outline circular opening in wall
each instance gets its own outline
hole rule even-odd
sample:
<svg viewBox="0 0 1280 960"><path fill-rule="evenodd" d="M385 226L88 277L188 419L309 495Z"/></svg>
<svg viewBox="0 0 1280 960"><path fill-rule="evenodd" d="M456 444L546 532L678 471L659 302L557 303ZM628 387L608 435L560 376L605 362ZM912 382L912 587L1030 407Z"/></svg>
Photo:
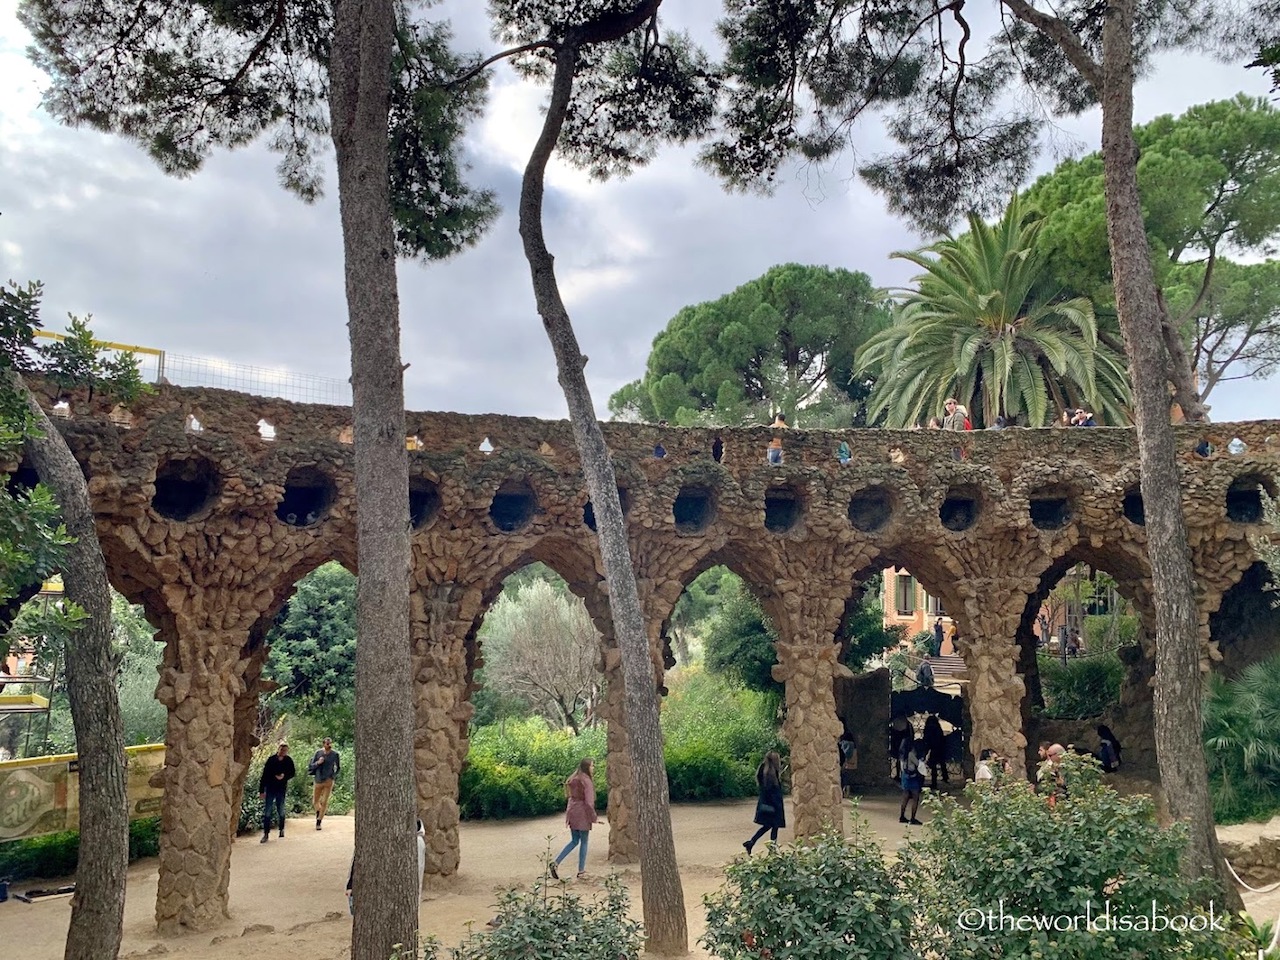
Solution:
<svg viewBox="0 0 1280 960"><path fill-rule="evenodd" d="M852 497L849 505L848 514L851 525L859 531L870 533L880 530L890 521L892 513L892 496L886 488L875 486L860 491Z"/></svg>
<svg viewBox="0 0 1280 960"><path fill-rule="evenodd" d="M15 496L22 491L29 491L35 488L39 482L39 475L35 468L27 461L23 460L13 472L9 474L6 483L6 489L11 496Z"/></svg>
<svg viewBox="0 0 1280 960"><path fill-rule="evenodd" d="M287 475L283 497L276 511L277 518L288 525L296 527L307 527L319 522L326 515L336 496L336 489L331 478L313 466L292 468Z"/></svg>
<svg viewBox="0 0 1280 960"><path fill-rule="evenodd" d="M682 487L673 504L672 513L677 531L683 533L700 533L708 527L714 518L715 508L714 496L709 488L701 486Z"/></svg>
<svg viewBox="0 0 1280 960"><path fill-rule="evenodd" d="M520 530L529 523L537 509L537 499L532 489L526 482L509 480L503 483L494 496L489 511L493 523L501 532L514 532Z"/></svg>
<svg viewBox="0 0 1280 960"><path fill-rule="evenodd" d="M791 486L772 487L766 491L764 500L766 529L775 533L784 533L795 528L800 521L803 514L803 502L799 491Z"/></svg>
<svg viewBox="0 0 1280 960"><path fill-rule="evenodd" d="M1072 502L1063 490L1043 490L1032 495L1029 504L1029 515L1033 526L1042 530L1057 530L1069 525L1073 515Z"/></svg>
<svg viewBox="0 0 1280 960"><path fill-rule="evenodd" d="M589 500L584 506L583 516L584 524L594 533L597 529L597 523L593 503ZM624 487L617 487L622 512L625 520L628 514L630 506L629 493Z"/></svg>
<svg viewBox="0 0 1280 960"><path fill-rule="evenodd" d="M1226 494L1225 503L1227 518L1234 522L1241 523L1259 523L1263 518L1262 481L1256 476L1244 476L1233 481Z"/></svg>
<svg viewBox="0 0 1280 960"><path fill-rule="evenodd" d="M213 463L203 457L168 460L157 469L152 506L156 513L167 519L185 521L207 512L218 498L221 490L221 477Z"/></svg>
<svg viewBox="0 0 1280 960"><path fill-rule="evenodd" d="M956 532L967 530L975 524L979 516L981 505L981 496L978 488L966 485L952 488L948 492L939 509L939 516L943 526L948 530Z"/></svg>
<svg viewBox="0 0 1280 960"><path fill-rule="evenodd" d="M1140 526L1145 525L1145 513L1143 499L1141 493L1136 490L1130 490L1125 495L1122 502L1122 511L1125 518L1132 523Z"/></svg>
<svg viewBox="0 0 1280 960"><path fill-rule="evenodd" d="M409 510L412 529L417 530L428 524L437 514L441 505L441 498L436 484L427 478L414 477L409 480Z"/></svg>

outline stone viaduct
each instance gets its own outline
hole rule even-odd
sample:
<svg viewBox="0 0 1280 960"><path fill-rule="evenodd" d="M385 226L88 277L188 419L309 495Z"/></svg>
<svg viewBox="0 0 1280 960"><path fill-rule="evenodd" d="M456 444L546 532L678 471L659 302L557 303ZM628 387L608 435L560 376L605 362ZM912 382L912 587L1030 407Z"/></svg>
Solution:
<svg viewBox="0 0 1280 960"><path fill-rule="evenodd" d="M779 633L775 674L785 684L796 832L803 835L840 816L833 678L844 674L837 635L844 611L866 578L889 564L910 568L958 622L974 743L1022 757L1035 665L1032 625L1041 600L1071 564L1084 561L1111 574L1154 633L1134 431L1126 429L1011 430L1000 432L785 431L783 465L764 462L771 427L713 431L607 423L647 624L658 690L670 659L665 627L686 584L710 566L725 564L750 584ZM254 737L267 630L298 579L329 559L356 571L350 409L298 404L217 390L162 387L126 411L97 398L44 396L86 472L113 585L143 607L166 647L156 694L168 710L157 922L164 931L205 928L227 917L231 844ZM507 575L536 560L549 564L582 599L604 638L600 665L607 679L610 857L626 861L637 853L620 671L588 500L569 423L501 416L413 413L407 415L413 555L412 646L416 677L416 783L430 844L427 872L447 876L459 869L457 787L466 754L479 625ZM1280 476L1280 420L1177 428L1182 484L1164 494L1183 498L1197 570L1204 667L1222 656L1209 624L1224 595L1258 560L1264 490L1274 496ZM841 439L852 448L852 462L842 465L834 454ZM1248 445L1238 456L1226 450L1233 437Z"/></svg>

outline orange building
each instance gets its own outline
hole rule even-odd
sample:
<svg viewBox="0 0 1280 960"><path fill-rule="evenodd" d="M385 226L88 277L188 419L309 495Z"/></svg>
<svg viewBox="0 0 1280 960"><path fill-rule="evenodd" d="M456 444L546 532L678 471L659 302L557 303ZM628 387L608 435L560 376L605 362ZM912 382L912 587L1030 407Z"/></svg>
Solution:
<svg viewBox="0 0 1280 960"><path fill-rule="evenodd" d="M921 632L932 633L937 619L942 618L944 633L942 652L946 656L953 653L951 639L956 627L946 612L941 598L929 594L922 584L905 568L888 567L883 572L883 598L884 622L887 627L899 626L904 627L908 639Z"/></svg>

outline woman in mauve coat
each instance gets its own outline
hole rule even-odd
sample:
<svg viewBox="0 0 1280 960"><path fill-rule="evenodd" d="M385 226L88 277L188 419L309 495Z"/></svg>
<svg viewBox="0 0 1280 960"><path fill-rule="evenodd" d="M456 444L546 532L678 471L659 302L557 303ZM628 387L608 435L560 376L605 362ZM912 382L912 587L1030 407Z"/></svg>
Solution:
<svg viewBox="0 0 1280 960"><path fill-rule="evenodd" d="M743 843L744 849L750 854L756 842L766 831L770 831L770 842L776 842L779 829L786 826L781 779L781 762L779 754L775 751L769 751L758 768L756 776L759 792L756 810L753 822L760 826L751 838Z"/></svg>
<svg viewBox="0 0 1280 960"><path fill-rule="evenodd" d="M567 796L566 823L571 831L571 839L548 868L553 878L559 879L557 867L577 845L578 849L578 879L584 879L590 829L598 818L595 811L595 799L596 793L593 781L594 761L590 758L583 758L577 769L565 782Z"/></svg>

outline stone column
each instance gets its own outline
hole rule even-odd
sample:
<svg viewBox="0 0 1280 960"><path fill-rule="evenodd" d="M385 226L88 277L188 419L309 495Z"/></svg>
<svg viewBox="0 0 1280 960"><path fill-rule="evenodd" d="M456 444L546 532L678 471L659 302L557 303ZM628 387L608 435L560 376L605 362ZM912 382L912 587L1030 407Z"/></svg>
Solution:
<svg viewBox="0 0 1280 960"><path fill-rule="evenodd" d="M480 592L451 583L434 583L416 587L411 596L411 628L413 652L415 711L414 760L418 810L425 826L427 839L425 876L448 877L457 872L460 860L458 791L460 773L468 748L467 728L473 709L468 699L468 670L465 640L480 610Z"/></svg>
<svg viewBox="0 0 1280 960"><path fill-rule="evenodd" d="M605 696L599 711L607 726L608 817L609 827L608 858L611 863L626 864L637 863L639 859L639 843L634 816L634 779L625 716L625 688L621 665L621 654L615 643L604 641L602 655L605 678Z"/></svg>
<svg viewBox="0 0 1280 960"><path fill-rule="evenodd" d="M830 826L843 833L843 810L837 745L843 729L836 713L833 685L836 676L851 676L851 672L838 661L840 646L815 639L807 643L777 643L777 663L773 668L773 678L785 684L786 717L783 731L791 750L794 833L797 838L815 835Z"/></svg>
<svg viewBox="0 0 1280 960"><path fill-rule="evenodd" d="M158 929L165 935L208 928L227 918L230 853L234 828L233 815L239 806L237 787L243 784L244 763L236 757L236 704L246 690L245 673L250 661L240 657L248 633L184 630L182 617L178 617L178 635L168 642L156 696L168 708L156 915Z"/></svg>
<svg viewBox="0 0 1280 960"><path fill-rule="evenodd" d="M253 752L260 742L256 734L261 695L276 689L278 685L273 681L262 679L262 672L270 649L260 637L254 636L249 645L252 650L244 660L244 686L235 703L235 722L233 746L233 758L239 772L233 784L233 808L230 823L233 842L236 836L242 804L244 783L251 765ZM299 766L298 775L305 775L302 759L294 759Z"/></svg>
<svg viewBox="0 0 1280 960"><path fill-rule="evenodd" d="M1029 590L1023 591L1006 579L965 581L972 591L965 599L964 612L957 615L960 632L960 654L964 660L968 676L968 703L972 721L972 735L969 746L974 761L982 749L991 748L1009 759L1011 775L1026 776L1025 750L1027 743L1022 727L1022 703L1027 689L1018 671L1020 651L1016 638Z"/></svg>

